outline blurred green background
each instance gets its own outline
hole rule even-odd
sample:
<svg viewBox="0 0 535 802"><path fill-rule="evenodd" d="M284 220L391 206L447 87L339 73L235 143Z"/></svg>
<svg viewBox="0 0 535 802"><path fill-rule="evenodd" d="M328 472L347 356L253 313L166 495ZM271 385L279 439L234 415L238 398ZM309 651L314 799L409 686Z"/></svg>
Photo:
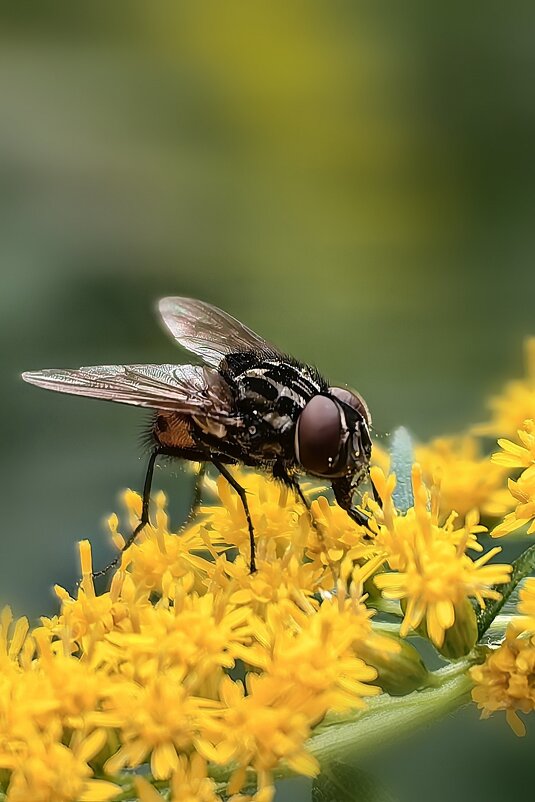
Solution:
<svg viewBox="0 0 535 802"><path fill-rule="evenodd" d="M484 400L507 376L521 373L521 339L535 330L534 134L535 5L315 2L267 3L176 2L172 3L4 3L0 12L0 254L1 258L0 335L3 346L0 600L31 616L54 611L53 582L72 588L76 575L76 540L91 537L98 567L112 554L101 524L125 486L140 488L144 470L138 436L147 417L143 411L46 393L21 383L21 370L105 363L186 361L157 324L153 302L164 294L192 295L220 305L293 354L314 363L334 381L356 386L368 400L381 433L403 422L419 437L454 431L484 417ZM534 736L519 743L501 719L480 725L471 709L375 758L372 766L400 799L509 799L524 791ZM190 477L179 467L157 473L156 485L169 490L174 519L178 524L188 502Z"/></svg>

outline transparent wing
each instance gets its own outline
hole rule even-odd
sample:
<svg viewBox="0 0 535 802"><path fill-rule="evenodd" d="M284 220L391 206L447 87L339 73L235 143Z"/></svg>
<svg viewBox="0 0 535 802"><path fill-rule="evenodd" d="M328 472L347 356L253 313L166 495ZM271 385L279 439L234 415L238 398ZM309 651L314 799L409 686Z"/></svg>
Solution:
<svg viewBox="0 0 535 802"><path fill-rule="evenodd" d="M163 322L180 345L202 359L206 364L217 367L225 356L231 353L243 351L260 351L267 356L281 356L281 352L261 337L233 317L216 307L198 300L179 297L166 297L159 302L159 309Z"/></svg>
<svg viewBox="0 0 535 802"><path fill-rule="evenodd" d="M231 415L231 399L228 385L216 371L201 366L164 364L160 365L124 365L83 367L69 370L46 370L22 373L22 378L29 383L55 391L162 410L190 413L199 412L208 417L228 421Z"/></svg>

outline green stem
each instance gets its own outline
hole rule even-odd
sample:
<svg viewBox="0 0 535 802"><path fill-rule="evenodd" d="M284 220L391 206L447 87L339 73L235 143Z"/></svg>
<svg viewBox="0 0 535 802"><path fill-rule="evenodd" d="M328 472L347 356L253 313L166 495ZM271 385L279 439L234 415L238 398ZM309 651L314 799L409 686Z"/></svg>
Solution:
<svg viewBox="0 0 535 802"><path fill-rule="evenodd" d="M122 785L123 789L122 793L114 798L112 802L136 802L138 798L137 792L135 787L135 783L131 775L125 776L118 778L114 778L114 781ZM145 779L156 789L162 792L169 790L169 783L166 781L157 781L150 775L144 775Z"/></svg>
<svg viewBox="0 0 535 802"><path fill-rule="evenodd" d="M464 705L469 699L470 691L473 683L467 671L472 661L464 660L434 673L437 686L413 693L403 697L392 697L385 695L371 699L366 709L353 716L352 720L333 720L320 728L308 741L307 748L318 760L323 767L335 759L341 759L352 754L368 752L403 734L410 732Z"/></svg>

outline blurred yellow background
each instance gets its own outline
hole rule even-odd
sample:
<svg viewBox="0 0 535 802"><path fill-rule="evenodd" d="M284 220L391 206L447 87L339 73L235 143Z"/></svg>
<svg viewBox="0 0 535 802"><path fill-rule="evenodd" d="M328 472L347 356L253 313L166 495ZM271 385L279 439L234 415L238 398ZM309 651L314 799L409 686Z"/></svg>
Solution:
<svg viewBox="0 0 535 802"><path fill-rule="evenodd" d="M1 260L0 329L5 354L2 405L2 521L0 599L31 615L54 611L53 582L72 587L76 576L75 542L83 536L93 539L96 565L105 563L111 552L100 521L115 508L122 487L141 487L143 472L138 436L146 417L142 411L43 393L20 382L21 370L106 363L187 361L158 327L153 302L164 294L192 295L218 304L290 352L317 365L330 379L357 387L369 402L379 433L404 423L420 438L457 430L485 417L484 400L507 376L520 374L522 337L535 333L534 137L535 5L316 2L4 3L0 15L0 256ZM400 798L414 797L414 765L429 764L421 779L420 798L514 799L509 771L521 789L534 741L514 741L502 720L479 725L472 710L444 724L433 740L424 736L377 759L389 763L388 781ZM171 493L171 507L179 523L188 499L190 478L179 468L158 472L156 484ZM506 777L481 778L471 764L505 754Z"/></svg>

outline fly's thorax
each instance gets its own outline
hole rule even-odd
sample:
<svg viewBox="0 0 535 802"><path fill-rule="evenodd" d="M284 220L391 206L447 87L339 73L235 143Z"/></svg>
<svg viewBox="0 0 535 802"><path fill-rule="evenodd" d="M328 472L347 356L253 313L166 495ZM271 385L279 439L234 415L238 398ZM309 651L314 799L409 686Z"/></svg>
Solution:
<svg viewBox="0 0 535 802"><path fill-rule="evenodd" d="M235 392L237 410L243 417L245 425L251 437L271 441L281 438L292 437L299 416L306 405L326 385L313 369L308 366L290 360L258 358L253 364L251 356L244 369L232 376ZM245 358L241 355L237 362L243 367Z"/></svg>

